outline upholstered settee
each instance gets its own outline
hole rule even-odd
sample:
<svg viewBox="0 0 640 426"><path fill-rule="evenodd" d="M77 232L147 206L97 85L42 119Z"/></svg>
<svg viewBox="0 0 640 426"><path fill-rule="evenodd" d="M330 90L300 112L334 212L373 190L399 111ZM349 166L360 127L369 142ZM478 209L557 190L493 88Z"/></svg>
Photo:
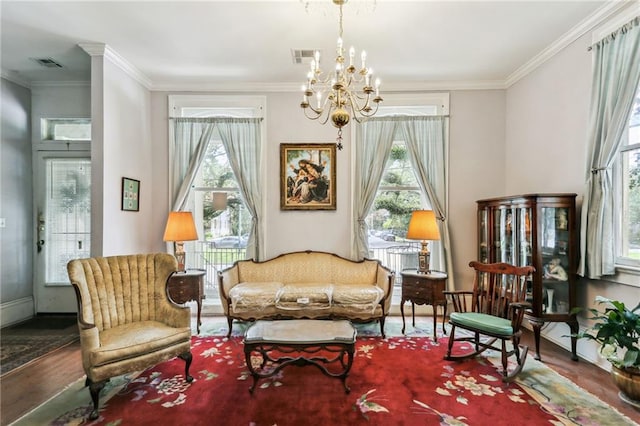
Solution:
<svg viewBox="0 0 640 426"><path fill-rule="evenodd" d="M381 333L384 337L384 322L390 308L394 274L377 260L365 259L361 261L353 261L331 253L312 251L284 253L272 259L260 262L249 260L238 261L228 268L218 272L219 293L224 313L228 321L230 336L234 319L248 321L260 319L298 319L302 318L317 319L346 319L363 322L379 320Z"/></svg>

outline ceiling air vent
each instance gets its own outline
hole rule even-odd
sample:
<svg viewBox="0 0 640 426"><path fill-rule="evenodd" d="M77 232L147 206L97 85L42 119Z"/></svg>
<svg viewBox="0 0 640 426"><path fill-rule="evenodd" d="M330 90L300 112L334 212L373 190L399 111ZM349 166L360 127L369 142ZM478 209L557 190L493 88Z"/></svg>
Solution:
<svg viewBox="0 0 640 426"><path fill-rule="evenodd" d="M291 49L293 61L296 64L306 64L310 63L314 56L316 49Z"/></svg>
<svg viewBox="0 0 640 426"><path fill-rule="evenodd" d="M63 68L63 66L62 65L51 58L30 58L33 60L43 67L52 68Z"/></svg>

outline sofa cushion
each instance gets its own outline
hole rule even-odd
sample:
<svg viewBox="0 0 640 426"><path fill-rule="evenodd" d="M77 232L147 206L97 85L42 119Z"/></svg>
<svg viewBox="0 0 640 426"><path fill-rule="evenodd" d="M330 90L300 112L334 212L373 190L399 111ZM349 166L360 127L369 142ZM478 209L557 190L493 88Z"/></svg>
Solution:
<svg viewBox="0 0 640 426"><path fill-rule="evenodd" d="M379 286L368 284L333 284L333 304L336 306L348 306L358 310L373 312L380 301L384 296L384 292Z"/></svg>
<svg viewBox="0 0 640 426"><path fill-rule="evenodd" d="M189 342L191 337L190 327L174 328L157 321L139 321L110 328L100 332L100 347L92 350L89 354L92 366L98 366L140 356L146 353L152 353L173 346L182 342Z"/></svg>
<svg viewBox="0 0 640 426"><path fill-rule="evenodd" d="M324 283L300 283L298 284L291 284L282 286L278 291L276 302L277 309L293 309L327 309L331 307L332 293L332 285Z"/></svg>
<svg viewBox="0 0 640 426"><path fill-rule="evenodd" d="M240 283L232 288L229 293L231 299L232 309L234 312L259 311L275 305L278 291L283 285L281 282L246 282Z"/></svg>

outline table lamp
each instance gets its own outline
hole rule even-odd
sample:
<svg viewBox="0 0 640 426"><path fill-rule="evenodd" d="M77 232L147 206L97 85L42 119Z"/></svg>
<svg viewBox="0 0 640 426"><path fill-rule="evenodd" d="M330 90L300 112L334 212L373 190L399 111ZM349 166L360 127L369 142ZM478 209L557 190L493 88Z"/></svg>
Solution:
<svg viewBox="0 0 640 426"><path fill-rule="evenodd" d="M434 212L430 210L417 210L412 212L406 238L421 241L421 249L418 255L418 273L430 273L430 268L429 262L430 260L430 253L427 246L427 240L439 240L440 238L439 230Z"/></svg>
<svg viewBox="0 0 640 426"><path fill-rule="evenodd" d="M165 241L174 241L175 255L178 262L178 272L185 272L185 267L186 255L184 249L184 241L192 241L198 239L197 231L195 225L192 214L192 212L174 211L169 214L163 239Z"/></svg>

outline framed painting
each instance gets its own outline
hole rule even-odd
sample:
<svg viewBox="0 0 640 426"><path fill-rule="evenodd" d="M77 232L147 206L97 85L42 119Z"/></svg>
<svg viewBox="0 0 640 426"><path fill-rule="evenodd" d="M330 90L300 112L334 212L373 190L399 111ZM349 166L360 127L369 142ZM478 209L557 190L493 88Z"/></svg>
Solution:
<svg viewBox="0 0 640 426"><path fill-rule="evenodd" d="M139 180L123 177L122 180L122 191L121 210L126 211L139 211L139 204L140 182Z"/></svg>
<svg viewBox="0 0 640 426"><path fill-rule="evenodd" d="M281 163L280 172L281 210L336 210L336 144L280 144L280 155Z"/></svg>

